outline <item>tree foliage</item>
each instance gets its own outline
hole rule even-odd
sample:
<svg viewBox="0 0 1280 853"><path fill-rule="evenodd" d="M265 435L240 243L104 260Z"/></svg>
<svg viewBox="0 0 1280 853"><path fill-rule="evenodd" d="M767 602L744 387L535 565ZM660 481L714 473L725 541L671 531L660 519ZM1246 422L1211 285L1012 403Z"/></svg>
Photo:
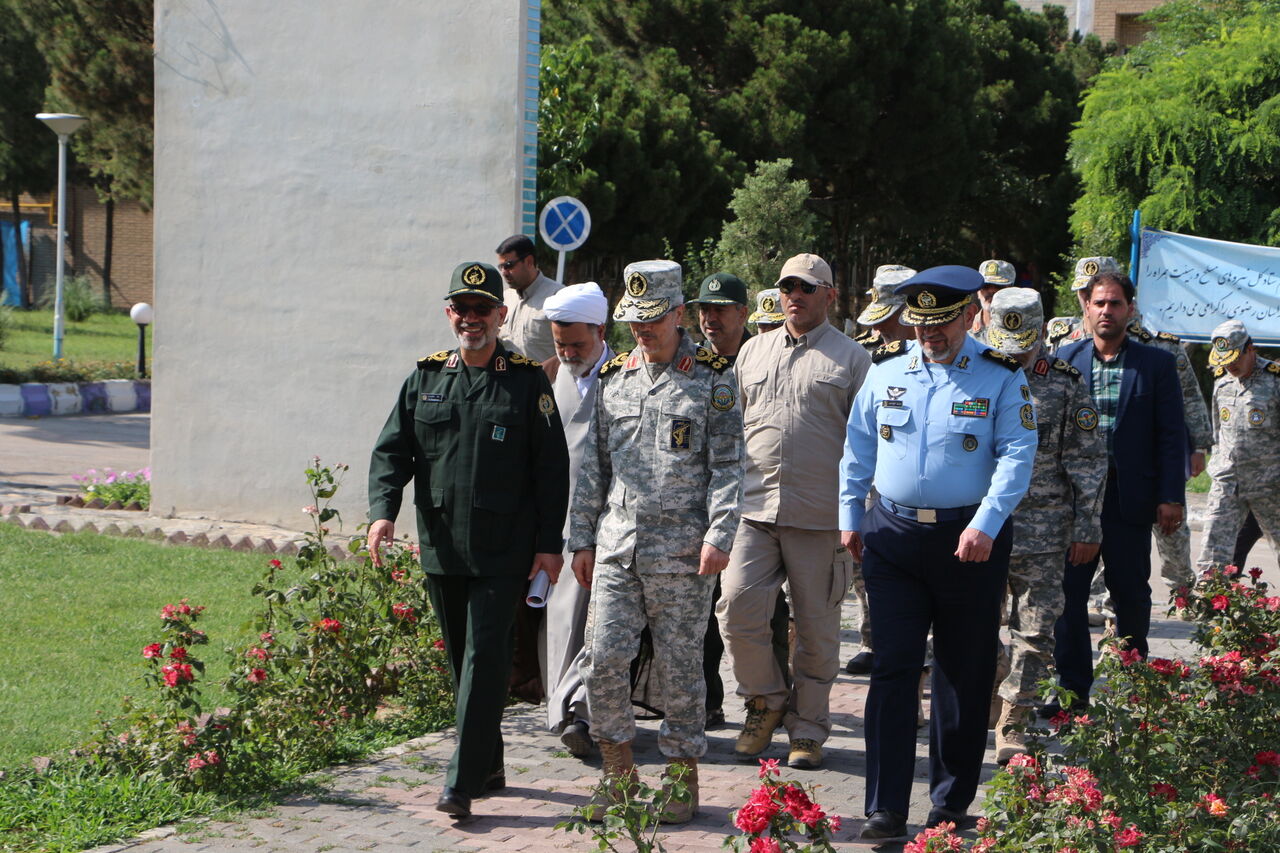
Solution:
<svg viewBox="0 0 1280 853"><path fill-rule="evenodd" d="M0 195L6 201L15 194L40 188L48 179L53 161L49 134L33 117L42 109L44 91L49 79L47 66L36 47L34 39L14 10L6 2L0 2Z"/></svg>
<svg viewBox="0 0 1280 853"><path fill-rule="evenodd" d="M1135 207L1141 210L1145 225L1210 237L1266 245L1280 245L1280 176L1275 165L1280 159L1280 29L1275 22L1280 2L1234 2L1213 7L1175 0L1155 18L1155 31L1145 44L1102 72L1084 102L1083 119L1071 138L1071 158L1081 174L1084 191L1075 207L1071 225L1078 243L1086 253L1120 254L1127 244L1127 227Z"/></svg>
<svg viewBox="0 0 1280 853"><path fill-rule="evenodd" d="M818 218L805 207L810 192L807 182L789 178L793 163L785 158L777 161L761 162L734 193L728 207L735 218L726 222L715 252L716 268L738 275L755 292L770 285L776 278L781 264L786 257L813 249L816 245L819 226Z"/></svg>
<svg viewBox="0 0 1280 853"><path fill-rule="evenodd" d="M135 199L148 208L152 198L153 105L154 97L153 0L10 0L36 37L39 48L49 66L52 78L46 97L47 108L80 113L91 121L71 139L78 160L87 166L103 199Z"/></svg>

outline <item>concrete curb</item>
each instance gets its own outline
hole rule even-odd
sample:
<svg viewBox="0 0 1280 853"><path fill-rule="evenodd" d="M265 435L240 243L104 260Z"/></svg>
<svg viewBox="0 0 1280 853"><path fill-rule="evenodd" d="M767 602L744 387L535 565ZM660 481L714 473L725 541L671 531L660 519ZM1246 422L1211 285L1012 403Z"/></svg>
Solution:
<svg viewBox="0 0 1280 853"><path fill-rule="evenodd" d="M88 414L151 412L151 386L148 380L117 379L82 383L44 383L0 384L0 417L35 417Z"/></svg>

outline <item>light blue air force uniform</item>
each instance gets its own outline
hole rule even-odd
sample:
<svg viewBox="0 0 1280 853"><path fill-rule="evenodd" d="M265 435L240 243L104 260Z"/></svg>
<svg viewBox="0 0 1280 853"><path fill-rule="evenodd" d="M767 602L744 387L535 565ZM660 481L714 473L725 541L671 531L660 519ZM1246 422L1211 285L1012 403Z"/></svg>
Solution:
<svg viewBox="0 0 1280 853"><path fill-rule="evenodd" d="M1007 364L1008 357L983 355L988 348L967 335L961 350L950 365L926 363L917 342L908 342L901 353L881 360L871 369L851 409L841 469L840 529L861 531L866 496L872 483L883 498L905 507L937 509L981 504L969 525L994 538L1029 486L1037 444L1037 432L1029 388L1021 368Z"/></svg>

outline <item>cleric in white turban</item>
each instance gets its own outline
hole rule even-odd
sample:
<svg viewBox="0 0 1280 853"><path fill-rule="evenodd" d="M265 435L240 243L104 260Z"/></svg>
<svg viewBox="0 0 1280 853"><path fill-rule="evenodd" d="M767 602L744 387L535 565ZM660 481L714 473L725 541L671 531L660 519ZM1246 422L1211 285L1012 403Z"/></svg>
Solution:
<svg viewBox="0 0 1280 853"><path fill-rule="evenodd" d="M544 305L544 314L550 320L561 323L586 323L592 325L601 325L605 323L608 315L608 303L604 294L595 282L566 285L547 299Z"/></svg>

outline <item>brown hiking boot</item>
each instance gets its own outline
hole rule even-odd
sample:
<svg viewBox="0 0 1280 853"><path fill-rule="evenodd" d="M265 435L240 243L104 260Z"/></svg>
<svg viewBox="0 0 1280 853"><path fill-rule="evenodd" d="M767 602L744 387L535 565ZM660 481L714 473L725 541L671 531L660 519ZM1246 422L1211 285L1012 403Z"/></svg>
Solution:
<svg viewBox="0 0 1280 853"><path fill-rule="evenodd" d="M1019 726L1024 727L1030 723L1033 718L1033 709L1028 706L1014 705L1003 701L1002 712L995 728L996 761L999 766L1006 766L1013 756L1026 751L1028 740L1026 733L1013 728Z"/></svg>
<svg viewBox="0 0 1280 853"><path fill-rule="evenodd" d="M805 738L796 738L791 741L787 765L792 768L799 769L818 769L822 766L823 754L822 746L814 739Z"/></svg>
<svg viewBox="0 0 1280 853"><path fill-rule="evenodd" d="M687 770L680 781L685 787L688 797L682 801L670 799L669 794L671 787L668 775L664 772L663 787L663 798L667 802L658 817L660 824L682 824L690 822L696 814L699 804L698 758L671 758L670 765L683 765Z"/></svg>
<svg viewBox="0 0 1280 853"><path fill-rule="evenodd" d="M747 715L743 728L737 739L734 750L737 757L741 759L749 759L757 756L770 746L774 732L784 715L784 709L768 710L764 696L756 696L746 702Z"/></svg>
<svg viewBox="0 0 1280 853"><path fill-rule="evenodd" d="M590 822L602 822L607 809L634 795L638 782L637 774L635 769L631 742L614 743L597 738L596 742L602 756L603 770L602 780L593 792L590 801L583 811L583 816Z"/></svg>

